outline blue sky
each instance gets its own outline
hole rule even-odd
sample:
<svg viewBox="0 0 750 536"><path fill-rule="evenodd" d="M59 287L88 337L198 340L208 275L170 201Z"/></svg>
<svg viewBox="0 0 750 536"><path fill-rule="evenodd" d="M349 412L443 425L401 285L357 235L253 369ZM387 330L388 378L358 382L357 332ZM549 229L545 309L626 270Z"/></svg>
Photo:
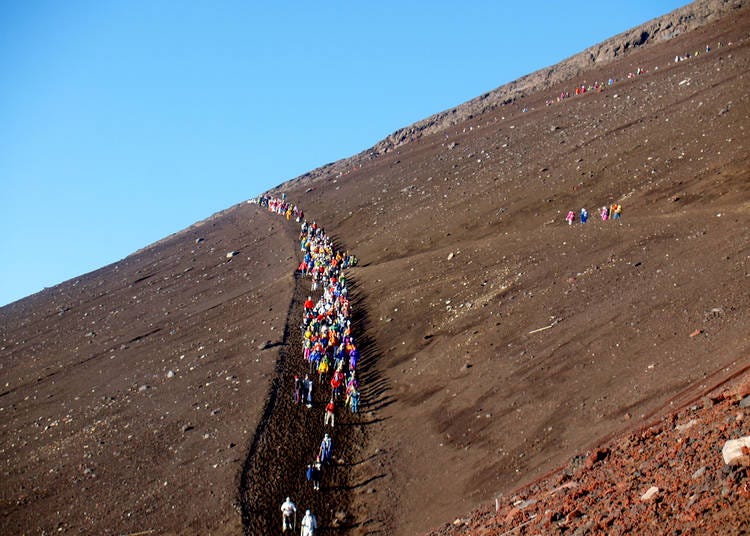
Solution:
<svg viewBox="0 0 750 536"><path fill-rule="evenodd" d="M143 1L41 1L0 1L0 299L2 305L116 261L142 247L309 170L366 149L395 130L474 97L525 74L557 62L619 32L684 5L686 1L558 2L469 1L464 4L439 0L420 2L381 0L377 2Z"/></svg>

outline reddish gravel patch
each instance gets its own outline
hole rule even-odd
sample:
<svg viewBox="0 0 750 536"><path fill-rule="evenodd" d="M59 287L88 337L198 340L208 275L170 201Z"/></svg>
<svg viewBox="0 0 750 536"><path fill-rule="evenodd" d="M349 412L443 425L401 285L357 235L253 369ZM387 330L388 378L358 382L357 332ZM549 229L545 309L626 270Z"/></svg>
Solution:
<svg viewBox="0 0 750 536"><path fill-rule="evenodd" d="M465 518L458 518L430 535L477 535L498 536L504 534L639 534L650 532L661 534L747 534L750 526L750 467L741 465L726 465L721 455L725 441L750 435L750 407L741 407L740 402L747 399L750 374L746 375L664 417L654 424L613 439L604 445L572 459L567 466L507 496L498 497L496 505L489 505Z"/></svg>

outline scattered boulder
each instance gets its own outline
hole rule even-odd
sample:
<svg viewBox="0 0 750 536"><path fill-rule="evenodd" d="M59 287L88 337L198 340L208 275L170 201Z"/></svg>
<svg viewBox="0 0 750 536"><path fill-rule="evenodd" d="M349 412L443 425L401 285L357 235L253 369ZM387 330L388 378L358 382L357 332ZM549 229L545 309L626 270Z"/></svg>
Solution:
<svg viewBox="0 0 750 536"><path fill-rule="evenodd" d="M697 419L692 419L688 422L680 425L675 426L675 430L679 432L683 432L689 429L698 423Z"/></svg>
<svg viewBox="0 0 750 536"><path fill-rule="evenodd" d="M655 486L651 486L640 498L641 501L649 501L651 500L659 494L659 488Z"/></svg>
<svg viewBox="0 0 750 536"><path fill-rule="evenodd" d="M728 440L724 445L722 449L722 455L726 465L739 465L750 466L750 436L746 436L738 439Z"/></svg>
<svg viewBox="0 0 750 536"><path fill-rule="evenodd" d="M226 258L229 259L230 259L239 254L239 251L234 250L236 251L231 251L226 254Z"/></svg>
<svg viewBox="0 0 750 536"><path fill-rule="evenodd" d="M691 476L692 480L696 480L702 477L705 473L708 468L707 466L702 466L702 467L695 471Z"/></svg>

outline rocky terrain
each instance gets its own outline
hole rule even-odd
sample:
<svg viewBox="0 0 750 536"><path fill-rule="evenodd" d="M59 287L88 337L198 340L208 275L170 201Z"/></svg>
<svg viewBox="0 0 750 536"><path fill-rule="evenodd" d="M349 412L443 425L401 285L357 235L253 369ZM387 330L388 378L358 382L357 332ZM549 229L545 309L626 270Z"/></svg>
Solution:
<svg viewBox="0 0 750 536"><path fill-rule="evenodd" d="M278 187L362 261L350 274L357 332L363 349L363 413L346 421L336 468L318 496L307 490L301 471L311 456L304 432L317 429L321 420L287 406L291 376L299 367L299 302L307 289L293 273L299 261L295 225L245 202L100 270L0 308L0 529L8 534L256 534L277 531L278 506L291 489L299 506L313 505L327 534L451 534L741 533L747 525L747 468L724 465L721 451L724 441L750 434L745 400L750 362L750 171L746 129L750 127L750 14L744 2L702 2L629 32L566 62L401 131L371 150L312 172ZM621 220L601 221L596 209L616 202L624 206ZM592 213L588 224L567 226L564 215L585 206Z"/></svg>
<svg viewBox="0 0 750 536"><path fill-rule="evenodd" d="M495 504L478 511L468 518L458 518L433 534L469 534L476 535L521 534L618 534L650 532L660 534L746 534L750 523L750 483L747 460L734 464L725 464L721 453L727 437L745 437L750 431L747 421L750 404L750 378L743 369L744 378L712 390L680 410L663 417L655 424L641 428L594 449L586 456L574 456L566 467L506 496L498 497Z"/></svg>

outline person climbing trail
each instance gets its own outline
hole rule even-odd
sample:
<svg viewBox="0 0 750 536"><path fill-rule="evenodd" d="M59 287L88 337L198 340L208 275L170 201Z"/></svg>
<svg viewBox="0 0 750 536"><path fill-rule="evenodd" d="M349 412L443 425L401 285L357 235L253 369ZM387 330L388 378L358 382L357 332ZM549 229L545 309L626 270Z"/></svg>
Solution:
<svg viewBox="0 0 750 536"><path fill-rule="evenodd" d="M313 382L307 374L303 383L303 389L307 407L310 408L312 407L313 397Z"/></svg>
<svg viewBox="0 0 750 536"><path fill-rule="evenodd" d="M318 526L316 517L312 513L308 508L301 522L301 536L313 536Z"/></svg>
<svg viewBox="0 0 750 536"><path fill-rule="evenodd" d="M322 463L327 464L329 463L332 457L333 444L332 439L326 432L320 446L319 454L319 458Z"/></svg>
<svg viewBox="0 0 750 536"><path fill-rule="evenodd" d="M299 404L301 402L302 390L302 382L298 375L294 375L293 392L293 400L295 404Z"/></svg>
<svg viewBox="0 0 750 536"><path fill-rule="evenodd" d="M331 398L325 408L324 427L330 424L331 428L335 426L335 405L334 400L335 399Z"/></svg>
<svg viewBox="0 0 750 536"><path fill-rule="evenodd" d="M287 529L295 530L296 526L296 508L295 504L291 500L288 496L281 506L282 518L282 532L286 532Z"/></svg>

